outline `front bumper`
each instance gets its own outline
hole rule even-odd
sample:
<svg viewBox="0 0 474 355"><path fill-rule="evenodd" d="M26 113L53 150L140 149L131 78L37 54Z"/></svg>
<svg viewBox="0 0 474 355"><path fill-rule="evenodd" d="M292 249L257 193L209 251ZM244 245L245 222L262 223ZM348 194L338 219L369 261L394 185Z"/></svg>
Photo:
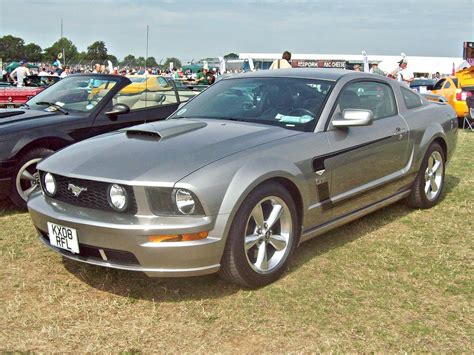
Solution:
<svg viewBox="0 0 474 355"><path fill-rule="evenodd" d="M171 277L203 275L213 273L219 270L225 242L220 235L213 235L214 217L172 217L126 216L115 213L82 208L49 199L38 192L31 196L28 202L28 207L30 215L43 243L55 251L70 259L101 266L134 271L140 271L152 277ZM74 254L50 245L48 234L47 221L76 229L78 235L80 254ZM209 230L209 237L201 240L185 242L172 242L150 243L146 237L153 235L194 233Z"/></svg>

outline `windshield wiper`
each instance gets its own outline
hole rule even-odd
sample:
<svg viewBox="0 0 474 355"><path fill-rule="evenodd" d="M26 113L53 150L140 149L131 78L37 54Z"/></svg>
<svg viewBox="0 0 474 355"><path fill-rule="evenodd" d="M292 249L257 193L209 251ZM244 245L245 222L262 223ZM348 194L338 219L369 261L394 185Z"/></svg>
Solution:
<svg viewBox="0 0 474 355"><path fill-rule="evenodd" d="M40 101L42 102L37 102L34 104L41 105L46 105L55 107L57 110L67 115L70 113L67 111L59 105L55 103L46 102L44 101Z"/></svg>

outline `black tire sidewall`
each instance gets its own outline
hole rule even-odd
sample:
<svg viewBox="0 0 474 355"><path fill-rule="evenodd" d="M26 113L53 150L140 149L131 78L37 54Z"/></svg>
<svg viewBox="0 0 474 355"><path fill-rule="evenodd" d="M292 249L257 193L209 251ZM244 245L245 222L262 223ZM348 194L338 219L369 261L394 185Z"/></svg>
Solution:
<svg viewBox="0 0 474 355"><path fill-rule="evenodd" d="M420 180L417 183L419 189L420 189L419 193L421 198L421 207L426 208L430 208L434 206L439 200L442 195L445 183L445 164L446 160L444 151L438 143L433 143L429 148L425 155L417 178ZM428 199L424 190L425 180L424 181L425 172L427 168L429 158L434 151L440 152L443 162L442 180L438 195L433 201Z"/></svg>
<svg viewBox="0 0 474 355"><path fill-rule="evenodd" d="M15 172L12 179L10 186L10 194L9 196L11 201L18 207L25 210L27 206L25 202L18 193L16 186L16 179L20 168L27 162L34 159L39 158L45 158L49 156L54 153L54 151L46 148L36 148L31 150L30 150L23 154L19 160L15 167Z"/></svg>
<svg viewBox="0 0 474 355"><path fill-rule="evenodd" d="M242 203L234 218L230 228L226 246L227 253L231 254L234 261L234 265L240 277L248 287L260 287L273 282L279 278L285 270L288 261L296 248L299 241L298 224L298 219L295 204L291 195L281 184L271 182L260 186L255 189L249 195ZM244 248L245 232L247 225L248 219L254 207L263 199L270 196L275 196L281 198L288 206L292 220L292 230L290 238L290 249L287 254L285 259L278 268L269 273L261 274L254 271L248 263Z"/></svg>

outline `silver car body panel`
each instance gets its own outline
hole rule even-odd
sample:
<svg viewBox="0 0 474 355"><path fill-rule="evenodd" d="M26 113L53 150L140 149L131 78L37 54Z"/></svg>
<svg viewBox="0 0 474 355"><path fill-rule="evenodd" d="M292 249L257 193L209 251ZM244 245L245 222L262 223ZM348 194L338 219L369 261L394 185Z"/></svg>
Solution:
<svg viewBox="0 0 474 355"><path fill-rule="evenodd" d="M97 259L85 259L75 255L65 255L78 260L104 266L145 271L149 276L184 276L210 273L218 270L229 230L235 214L247 196L264 181L276 180L292 192L298 209L301 235L304 241L407 196L427 150L434 140L438 140L447 151L447 162L452 158L457 138L457 123L455 111L448 105L433 103L421 98L423 105L413 109L406 109L399 82L370 74L331 70L308 70L299 69L250 73L222 80L231 80L248 77L292 77L331 80L334 85L313 132L303 132L259 124L208 119L172 119L105 135L73 145L45 160L39 166L40 170L69 177L132 185L137 204L137 215L128 215L73 206L47 197L38 192L27 202L33 221L41 236L47 234L47 221L78 229L80 243L106 248L130 251L137 257L140 265L132 267ZM393 89L398 109L397 115L373 121L373 125L340 129L330 125L339 93L348 84L359 80L384 82ZM193 192L202 205L205 212L203 217L157 216L151 212L145 191L147 185L187 189ZM208 230L209 238L191 242L147 243L149 235L191 233Z"/></svg>

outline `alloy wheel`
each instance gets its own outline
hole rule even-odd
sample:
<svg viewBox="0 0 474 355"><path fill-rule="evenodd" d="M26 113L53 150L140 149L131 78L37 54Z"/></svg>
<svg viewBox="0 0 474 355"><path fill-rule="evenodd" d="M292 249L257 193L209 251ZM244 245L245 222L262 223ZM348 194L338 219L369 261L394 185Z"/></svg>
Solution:
<svg viewBox="0 0 474 355"><path fill-rule="evenodd" d="M285 260L291 248L292 217L289 208L283 200L275 196L270 196L261 200L253 209L247 221L247 225L245 230L244 249L247 260L251 268L256 272L262 274L270 273L279 267Z"/></svg>
<svg viewBox="0 0 474 355"><path fill-rule="evenodd" d="M424 191L427 199L431 201L435 200L440 192L443 182L443 169L444 171L443 163L444 165L442 156L439 152L434 150L428 159L428 163L425 172L425 182Z"/></svg>
<svg viewBox="0 0 474 355"><path fill-rule="evenodd" d="M27 201L29 196L37 189L39 188L39 174L36 169L37 163L41 161L44 158L36 158L28 161L20 168L17 174L16 179L16 188L19 196L25 201Z"/></svg>

